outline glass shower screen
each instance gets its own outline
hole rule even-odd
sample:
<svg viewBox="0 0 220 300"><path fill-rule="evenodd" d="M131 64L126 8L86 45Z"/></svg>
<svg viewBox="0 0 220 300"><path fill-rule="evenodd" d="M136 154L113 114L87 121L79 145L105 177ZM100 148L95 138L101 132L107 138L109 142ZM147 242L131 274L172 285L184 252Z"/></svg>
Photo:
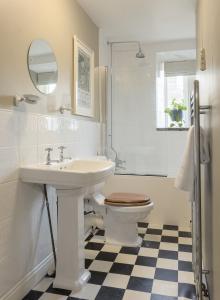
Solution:
<svg viewBox="0 0 220 300"><path fill-rule="evenodd" d="M167 131L158 131L156 127L156 75L155 56L153 52L148 51L145 58L136 58L136 49L135 45L111 45L112 49L111 62L111 95L109 95L108 116L108 156L116 161L116 174L122 174L145 175L153 175L168 176L168 153L170 145L167 135Z"/></svg>

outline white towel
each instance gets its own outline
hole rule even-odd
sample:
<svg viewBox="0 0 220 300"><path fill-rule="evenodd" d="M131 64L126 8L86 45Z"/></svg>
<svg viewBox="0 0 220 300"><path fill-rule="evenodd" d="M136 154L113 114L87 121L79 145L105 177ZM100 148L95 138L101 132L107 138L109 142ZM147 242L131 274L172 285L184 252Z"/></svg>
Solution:
<svg viewBox="0 0 220 300"><path fill-rule="evenodd" d="M188 191L192 193L193 193L194 185L194 130L196 129L192 125L189 129L187 137L186 146L184 152L182 162L179 171L175 180L175 187L181 190ZM203 129L200 126L200 155L201 163L204 164L208 163L210 160L209 148L208 141L207 137Z"/></svg>

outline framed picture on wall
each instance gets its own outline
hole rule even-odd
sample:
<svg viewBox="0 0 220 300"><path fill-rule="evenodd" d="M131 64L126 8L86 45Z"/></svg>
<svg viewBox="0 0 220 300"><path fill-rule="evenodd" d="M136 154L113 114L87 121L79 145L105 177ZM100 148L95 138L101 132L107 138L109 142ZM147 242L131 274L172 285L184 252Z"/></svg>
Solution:
<svg viewBox="0 0 220 300"><path fill-rule="evenodd" d="M75 36L74 39L74 56L73 75L74 95L73 112L76 114L90 117L94 117L94 51L87 46L83 43Z"/></svg>

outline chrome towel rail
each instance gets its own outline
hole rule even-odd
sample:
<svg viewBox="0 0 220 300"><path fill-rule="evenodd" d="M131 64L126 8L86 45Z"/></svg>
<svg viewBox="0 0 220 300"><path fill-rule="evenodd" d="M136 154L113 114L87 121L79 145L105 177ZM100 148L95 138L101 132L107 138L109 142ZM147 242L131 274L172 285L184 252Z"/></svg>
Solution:
<svg viewBox="0 0 220 300"><path fill-rule="evenodd" d="M199 109L200 107L200 114L205 114L209 111L211 110L211 106L209 105L200 105Z"/></svg>
<svg viewBox="0 0 220 300"><path fill-rule="evenodd" d="M193 92L190 98L190 109L191 125L195 124L194 123L194 121L195 113L194 115L195 107L194 108L195 103L194 98L195 92ZM211 105L199 105L199 114L205 114L211 110ZM195 82L198 82L198 89L199 87L199 83L197 79ZM194 88L195 90L195 85Z"/></svg>
<svg viewBox="0 0 220 300"><path fill-rule="evenodd" d="M195 128L194 133L194 205L195 213L194 211L195 221L194 219L195 240L194 238L195 245L193 245L194 249L194 255L197 254L194 258L195 278L197 296L199 300L202 300L202 235L201 212L201 178L200 155L200 120L199 87L199 83L196 79L194 82L194 124Z"/></svg>
<svg viewBox="0 0 220 300"><path fill-rule="evenodd" d="M199 81L195 79L194 84L194 91L192 96L190 100L191 116L191 124L195 126L194 135L194 197L192 203L192 220L193 242L193 266L195 277L196 291L198 300L203 300L203 295L204 285L202 281L202 275L203 271L202 266L202 232L201 195L201 170L200 147L200 114L206 114L212 107L208 105L200 105L199 85Z"/></svg>

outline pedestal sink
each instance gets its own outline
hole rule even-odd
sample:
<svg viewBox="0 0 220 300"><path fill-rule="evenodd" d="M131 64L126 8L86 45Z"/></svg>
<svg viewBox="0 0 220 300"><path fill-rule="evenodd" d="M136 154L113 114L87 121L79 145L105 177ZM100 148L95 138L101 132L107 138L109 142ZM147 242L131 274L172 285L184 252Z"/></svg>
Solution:
<svg viewBox="0 0 220 300"><path fill-rule="evenodd" d="M56 188L58 197L58 207L59 211L58 218L57 247L57 260L56 275L53 286L59 288L67 289L78 292L84 284L89 280L90 276L89 270L85 270L84 263L85 263L84 252L84 197L93 190L96 185L105 181L114 171L115 166L113 162L106 160L93 160L74 160L64 163L59 163L51 165L35 165L20 168L20 178L25 182L51 185Z"/></svg>

